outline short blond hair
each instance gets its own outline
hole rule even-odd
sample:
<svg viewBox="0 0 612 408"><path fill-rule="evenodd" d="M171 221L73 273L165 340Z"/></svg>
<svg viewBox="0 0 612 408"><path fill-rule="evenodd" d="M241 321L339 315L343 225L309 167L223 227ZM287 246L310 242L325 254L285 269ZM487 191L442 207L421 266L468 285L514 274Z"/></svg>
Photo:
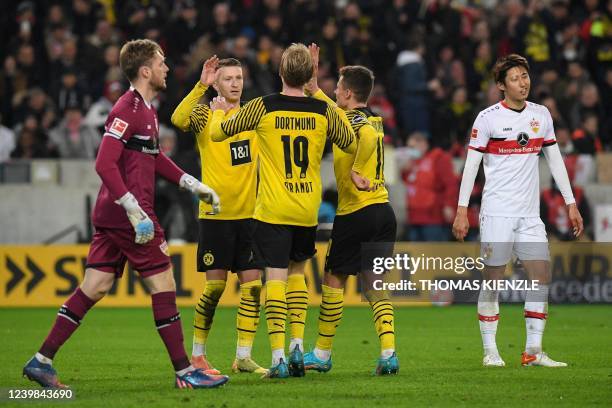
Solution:
<svg viewBox="0 0 612 408"><path fill-rule="evenodd" d="M283 52L281 59L279 70L280 75L287 85L293 87L300 87L306 84L312 77L314 70L313 61L309 51L305 45L300 43L294 43Z"/></svg>

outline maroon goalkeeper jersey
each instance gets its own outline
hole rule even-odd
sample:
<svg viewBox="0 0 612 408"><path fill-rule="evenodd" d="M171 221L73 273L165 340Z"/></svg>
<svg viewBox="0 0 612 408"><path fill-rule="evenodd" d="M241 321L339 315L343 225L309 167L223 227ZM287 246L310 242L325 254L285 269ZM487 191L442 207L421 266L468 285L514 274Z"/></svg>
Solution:
<svg viewBox="0 0 612 408"><path fill-rule="evenodd" d="M155 178L155 163L157 154L159 154L158 137L159 128L157 114L155 108L146 102L138 92L132 88L123 94L115 104L106 121L104 137L115 138L123 143L123 148L117 164L120 175L128 191L133 194L142 208L159 228L159 224L153 211ZM124 208L114 202L121 197L114 197L107 186L103 183L100 189L93 212L92 219L94 226L105 228L119 228L132 229Z"/></svg>

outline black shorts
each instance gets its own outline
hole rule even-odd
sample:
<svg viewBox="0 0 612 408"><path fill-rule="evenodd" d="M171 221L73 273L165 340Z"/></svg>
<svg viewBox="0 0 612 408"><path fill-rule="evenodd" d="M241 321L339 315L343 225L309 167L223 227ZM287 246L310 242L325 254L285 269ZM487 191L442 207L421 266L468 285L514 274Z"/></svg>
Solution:
<svg viewBox="0 0 612 408"><path fill-rule="evenodd" d="M382 245L375 250L382 252L376 256L388 257L392 255L396 234L396 220L394 212L389 203L382 203L367 206L350 214L335 216L334 223L326 257L325 270L335 273L349 275L355 275L363 269L361 263L362 243L391 243L391 245Z"/></svg>
<svg viewBox="0 0 612 408"><path fill-rule="evenodd" d="M310 227L276 224L272 224L257 220L254 220L255 226L254 234L256 253L257 258L263 261L264 266L274 268L287 268L290 261L299 262L304 261L314 256L316 252L315 243L317 226Z"/></svg>
<svg viewBox="0 0 612 408"><path fill-rule="evenodd" d="M254 219L225 220L199 219L199 239L197 255L197 265L198 271L203 272L214 269L223 269L238 272L251 269L262 269L263 265L256 259L253 243L253 235Z"/></svg>

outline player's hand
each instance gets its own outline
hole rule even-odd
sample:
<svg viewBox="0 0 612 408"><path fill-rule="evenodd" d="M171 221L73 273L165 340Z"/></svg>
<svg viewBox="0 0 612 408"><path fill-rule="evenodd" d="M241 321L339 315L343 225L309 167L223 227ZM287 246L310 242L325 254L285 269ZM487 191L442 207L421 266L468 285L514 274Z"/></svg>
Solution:
<svg viewBox="0 0 612 408"><path fill-rule="evenodd" d="M154 225L150 218L142 209L133 195L129 192L115 202L122 206L126 211L129 220L135 231L135 242L138 244L145 244L153 239L154 235Z"/></svg>
<svg viewBox="0 0 612 408"><path fill-rule="evenodd" d="M194 194L197 195L200 200L211 205L213 211L206 214L213 215L218 214L221 210L219 196L213 189L206 185L201 182L190 175L185 173L181 178L179 183L180 187L181 187L190 191Z"/></svg>
<svg viewBox="0 0 612 408"><path fill-rule="evenodd" d="M467 234L469 229L469 222L467 216L467 207L458 207L452 229L453 234L458 241L462 242Z"/></svg>
<svg viewBox="0 0 612 408"><path fill-rule="evenodd" d="M212 111L218 110L222 110L227 113L227 112L233 108L233 105L228 102L225 98L221 96L216 96L218 97L214 97L210 103L210 107Z"/></svg>
<svg viewBox="0 0 612 408"><path fill-rule="evenodd" d="M583 233L584 227L583 223L583 219L575 203L571 203L573 204L568 205L568 215L571 223L573 227L573 232L575 237L579 237Z"/></svg>
<svg viewBox="0 0 612 408"><path fill-rule="evenodd" d="M311 43L308 47L310 53L313 61L313 75L309 81L305 84L304 89L308 95L312 95L317 92L319 88L318 85L318 75L319 53L320 49L315 43Z"/></svg>
<svg viewBox="0 0 612 408"><path fill-rule="evenodd" d="M201 74L200 81L203 85L208 86L212 85L216 79L217 71L216 69L219 61L219 59L215 54L213 56L206 60L203 65Z"/></svg>
<svg viewBox="0 0 612 408"><path fill-rule="evenodd" d="M372 191L372 187L370 185L370 180L365 177L362 176L358 173L353 170L351 170L351 180L358 190L363 191Z"/></svg>

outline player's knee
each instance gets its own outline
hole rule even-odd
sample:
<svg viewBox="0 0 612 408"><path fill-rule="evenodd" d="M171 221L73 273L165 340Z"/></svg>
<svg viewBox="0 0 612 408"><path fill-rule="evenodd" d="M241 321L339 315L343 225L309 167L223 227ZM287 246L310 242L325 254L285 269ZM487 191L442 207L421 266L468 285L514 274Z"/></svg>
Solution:
<svg viewBox="0 0 612 408"><path fill-rule="evenodd" d="M215 281L214 285L207 283L206 291L208 292L211 297L215 299L219 299L222 295L225 289L226 285L226 281L222 280L224 281Z"/></svg>

